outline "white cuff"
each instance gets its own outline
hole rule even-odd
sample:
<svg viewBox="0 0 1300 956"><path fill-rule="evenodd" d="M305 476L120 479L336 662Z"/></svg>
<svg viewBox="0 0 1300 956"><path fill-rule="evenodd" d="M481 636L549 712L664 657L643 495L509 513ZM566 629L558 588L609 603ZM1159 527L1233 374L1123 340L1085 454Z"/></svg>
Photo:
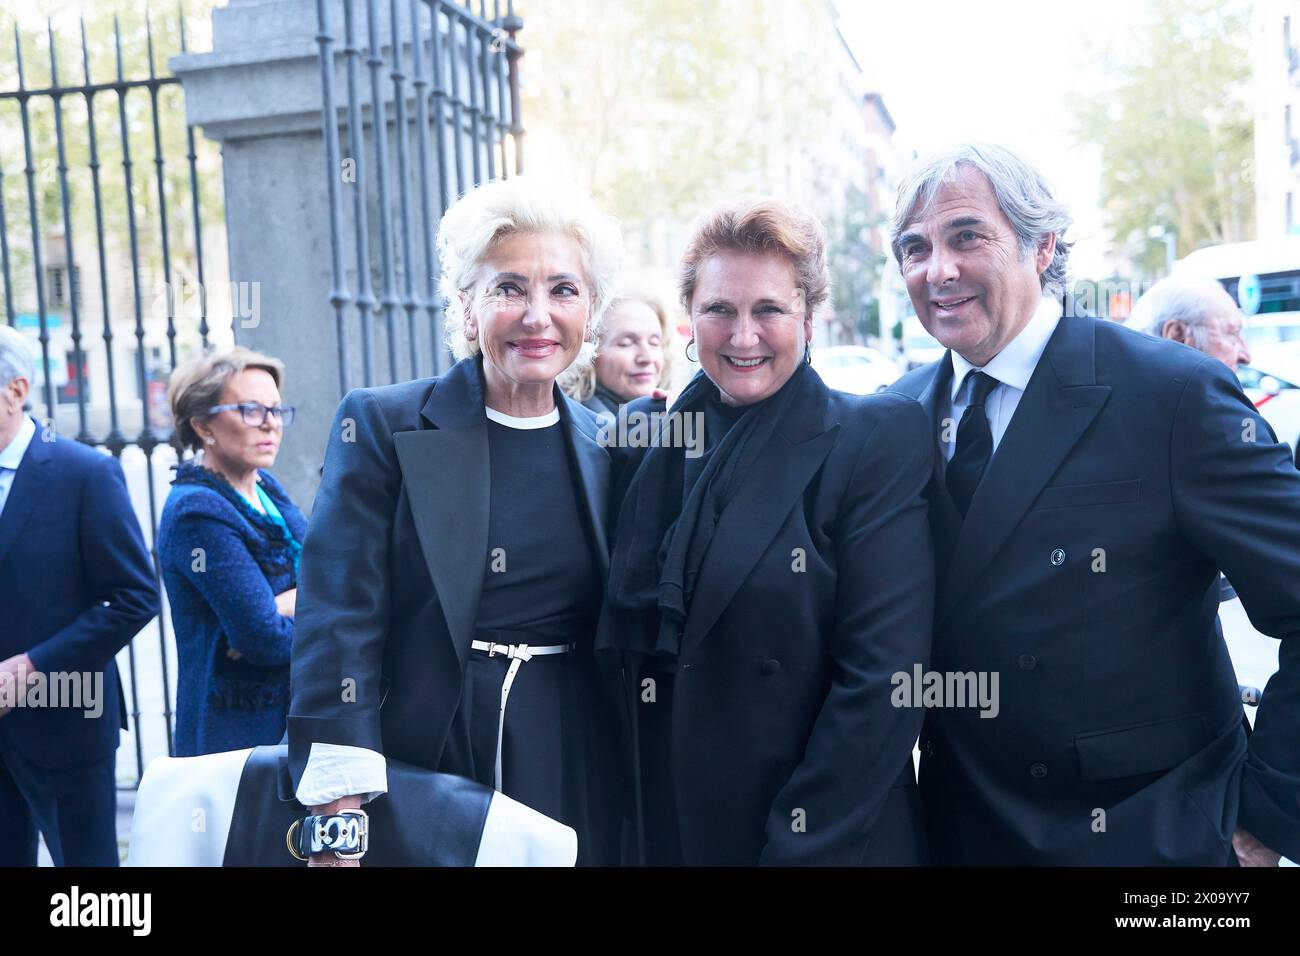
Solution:
<svg viewBox="0 0 1300 956"><path fill-rule="evenodd" d="M365 748L317 742L313 742L305 769L295 794L298 802L307 807L324 805L344 796L361 794L365 803L387 791L386 762L383 755Z"/></svg>

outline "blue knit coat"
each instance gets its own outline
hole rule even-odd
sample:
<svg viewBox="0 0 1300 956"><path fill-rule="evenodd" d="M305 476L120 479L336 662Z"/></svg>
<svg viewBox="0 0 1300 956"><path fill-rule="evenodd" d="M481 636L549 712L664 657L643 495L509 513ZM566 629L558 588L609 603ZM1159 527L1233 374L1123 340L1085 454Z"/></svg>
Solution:
<svg viewBox="0 0 1300 956"><path fill-rule="evenodd" d="M284 735L289 695L289 665L294 620L278 614L274 596L298 585L290 546L279 526L253 508L224 478L189 461L179 465L159 523L158 546L163 580L167 591L178 653L175 756L188 756L278 743ZM261 487L277 506L296 541L302 543L307 520L268 471L259 470ZM232 661L226 653L233 648L243 657Z"/></svg>

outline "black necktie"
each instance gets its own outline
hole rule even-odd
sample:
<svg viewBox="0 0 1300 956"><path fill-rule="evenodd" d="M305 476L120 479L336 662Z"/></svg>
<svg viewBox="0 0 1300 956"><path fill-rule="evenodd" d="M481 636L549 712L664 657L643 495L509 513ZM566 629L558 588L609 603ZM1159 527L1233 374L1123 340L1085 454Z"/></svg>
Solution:
<svg viewBox="0 0 1300 956"><path fill-rule="evenodd" d="M989 462L993 449L992 434L985 411L985 403L989 394L1000 382L980 371L970 373L971 395L958 427L955 454L947 466L946 481L947 487L963 517L967 514L970 502Z"/></svg>

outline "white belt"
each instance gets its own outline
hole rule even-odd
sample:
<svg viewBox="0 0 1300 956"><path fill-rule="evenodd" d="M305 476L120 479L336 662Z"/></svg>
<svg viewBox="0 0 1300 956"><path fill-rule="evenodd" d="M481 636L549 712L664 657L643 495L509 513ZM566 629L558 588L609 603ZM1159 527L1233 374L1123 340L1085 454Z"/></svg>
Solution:
<svg viewBox="0 0 1300 956"><path fill-rule="evenodd" d="M545 656L569 653L576 649L574 644L543 646L531 646L527 644L500 644L484 641L475 640L470 644L473 650L485 652L488 657L502 655L511 659L501 690L495 765L494 786L497 791L502 791L502 760L504 725L507 703L511 688L522 663L538 656Z"/></svg>

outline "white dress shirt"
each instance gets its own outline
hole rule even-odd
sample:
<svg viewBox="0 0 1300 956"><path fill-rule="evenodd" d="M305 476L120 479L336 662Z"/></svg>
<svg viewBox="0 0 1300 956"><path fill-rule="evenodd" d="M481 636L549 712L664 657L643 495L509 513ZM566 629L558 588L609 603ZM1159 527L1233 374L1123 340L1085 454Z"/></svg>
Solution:
<svg viewBox="0 0 1300 956"><path fill-rule="evenodd" d="M0 451L0 515L2 513L17 471L30 444L35 435L36 427L34 420L25 414L13 440Z"/></svg>
<svg viewBox="0 0 1300 956"><path fill-rule="evenodd" d="M949 440L942 442L946 459L951 460L955 452L957 427L969 403L971 390L965 386L971 372L982 371L999 382L989 394L985 407L995 452L1019 404L1021 398L1050 338L1062 316L1062 304L1059 298L1044 296L1031 319L1016 337L982 368L974 366L955 351L950 351L953 374L947 412L941 409L940 420L951 419L951 424L941 429L941 435Z"/></svg>
<svg viewBox="0 0 1300 956"><path fill-rule="evenodd" d="M318 742L312 742L307 763L295 794L298 802L307 807L323 805L344 796L361 794L365 803L386 792L386 760L382 754L365 748Z"/></svg>

